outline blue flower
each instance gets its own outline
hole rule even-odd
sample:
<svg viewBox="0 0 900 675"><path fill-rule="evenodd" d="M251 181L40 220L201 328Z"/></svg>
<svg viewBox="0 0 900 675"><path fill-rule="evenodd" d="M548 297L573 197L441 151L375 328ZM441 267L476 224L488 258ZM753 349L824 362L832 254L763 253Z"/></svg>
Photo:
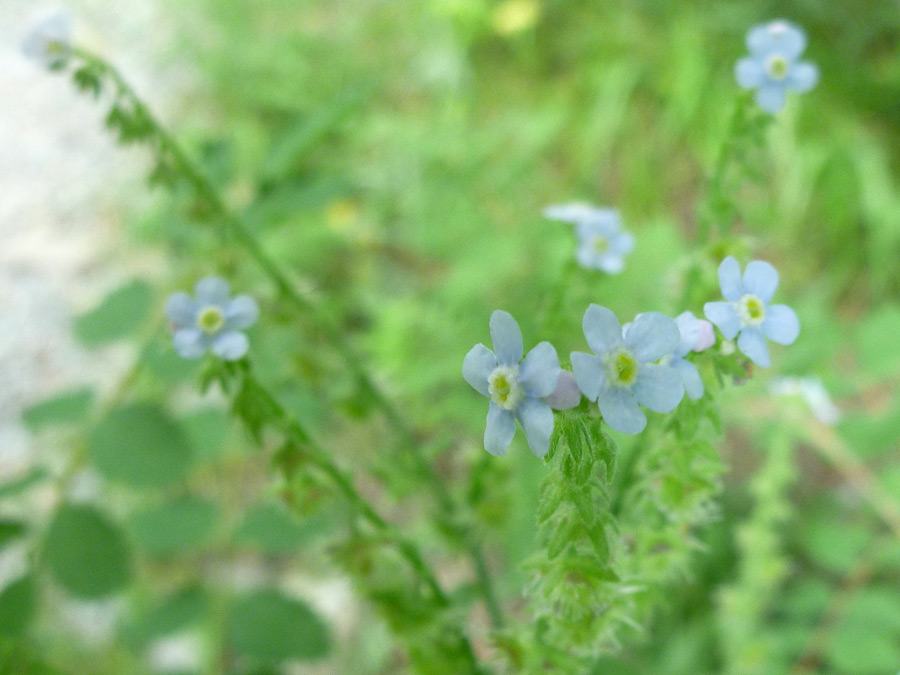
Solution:
<svg viewBox="0 0 900 675"><path fill-rule="evenodd" d="M41 15L35 18L29 31L22 44L22 51L24 55L39 62L47 68L59 68L63 66L71 54L72 48L71 40L72 26L71 14L66 11L53 11Z"/></svg>
<svg viewBox="0 0 900 675"><path fill-rule="evenodd" d="M198 359L209 350L224 360L231 361L240 359L247 353L249 346L248 338L241 332L255 323L259 313L258 306L254 299L246 295L229 298L229 284L220 278L208 277L198 282L195 288L196 300L185 293L175 293L168 299L166 313L172 325L174 333L173 343L178 354L186 359Z"/></svg>
<svg viewBox="0 0 900 675"><path fill-rule="evenodd" d="M681 335L679 343L668 359L668 364L680 373L685 391L689 398L696 400L702 397L704 393L704 386L696 365L684 358L690 351L700 351L708 346L707 330L712 331L710 324L706 321L697 319L692 312L686 311L674 319Z"/></svg>
<svg viewBox="0 0 900 675"><path fill-rule="evenodd" d="M801 93L811 90L818 83L819 73L817 67L811 63L798 61L807 44L805 33L794 25L782 20L778 20L752 28L745 39L751 55L738 61L735 67L735 76L738 83L743 89L756 89L756 103L766 112L775 114L785 106L786 92L790 91Z"/></svg>
<svg viewBox="0 0 900 675"><path fill-rule="evenodd" d="M497 309L490 318L490 330L494 352L482 344L474 346L465 357L462 371L464 379L477 391L490 399L484 438L484 448L493 455L504 455L515 433L515 422L517 418L523 429L531 451L540 458L547 453L554 426L553 413L549 404L542 399L555 391L561 371L556 351L549 342L541 342L523 358L523 339L517 323L509 313Z"/></svg>
<svg viewBox="0 0 900 675"><path fill-rule="evenodd" d="M613 428L623 433L636 434L645 428L647 419L638 404L657 412L671 412L685 395L681 374L669 365L654 363L673 353L679 344L679 330L674 320L656 312L645 313L636 317L634 322L624 332L614 313L607 308L592 304L584 314L583 327L588 344L595 353L572 352L571 359L575 378L583 394L591 401L596 401L605 421Z"/></svg>
<svg viewBox="0 0 900 675"><path fill-rule="evenodd" d="M717 326L726 339L731 340L738 336L738 348L757 365L769 368L770 362L766 338L780 344L789 345L795 341L799 333L799 322L794 310L784 305L769 305L779 282L779 276L773 266L763 261L753 261L748 264L742 278L739 263L730 255L720 265L718 273L722 293L726 301L709 302L704 305L705 316Z"/></svg>
<svg viewBox="0 0 900 675"><path fill-rule="evenodd" d="M576 254L576 258L581 266L590 269L599 269L610 274L620 273L624 268L624 258L634 247L634 237L629 233L622 230L620 216L615 209L596 208L582 203L570 203L572 204L549 206L543 212L549 218L575 224L579 244Z"/></svg>

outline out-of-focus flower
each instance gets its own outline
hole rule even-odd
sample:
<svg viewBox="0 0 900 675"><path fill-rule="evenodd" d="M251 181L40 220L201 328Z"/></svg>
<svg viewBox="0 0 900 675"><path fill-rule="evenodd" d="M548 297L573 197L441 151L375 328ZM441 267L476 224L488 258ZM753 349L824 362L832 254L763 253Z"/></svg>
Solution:
<svg viewBox="0 0 900 675"><path fill-rule="evenodd" d="M71 42L72 24L71 14L67 11L59 10L43 14L35 18L22 44L22 51L27 57L35 60L49 68L58 68L65 64L71 54L72 46Z"/></svg>
<svg viewBox="0 0 900 675"><path fill-rule="evenodd" d="M230 299L229 283L219 278L209 277L197 282L194 299L185 293L174 293L167 302L166 313L172 324L174 333L173 344L179 355L187 359L198 359L209 350L224 360L231 361L241 359L248 352L249 340L242 331L254 325L259 313L256 301L245 294Z"/></svg>
<svg viewBox="0 0 900 675"><path fill-rule="evenodd" d="M515 433L515 420L520 422L531 450L538 458L547 453L554 425L553 413L549 404L543 400L556 390L561 371L556 351L549 342L541 342L523 358L523 339L517 323L509 313L496 309L490 318L490 330L494 351L481 344L474 346L465 357L462 371L464 379L477 391L490 399L484 438L484 448L492 454L504 456Z"/></svg>
<svg viewBox="0 0 900 675"><path fill-rule="evenodd" d="M824 424L831 426L839 421L841 414L839 409L833 402L820 379L815 377L782 377L774 379L770 385L770 390L773 395L780 396L799 396L803 398L809 407L814 417Z"/></svg>
<svg viewBox="0 0 900 675"><path fill-rule="evenodd" d="M554 410L567 410L575 407L580 403L582 395L573 374L565 370L561 370L557 383L556 389L548 396L544 397L544 401L550 405Z"/></svg>
<svg viewBox="0 0 900 675"><path fill-rule="evenodd" d="M709 302L704 305L705 316L719 328L725 338L732 341L738 335L737 347L758 366L770 367L770 360L766 338L780 344L789 345L795 341L800 331L798 318L793 310L785 305L769 305L779 282L778 273L772 265L763 261L753 261L748 264L742 278L740 267L736 259L730 255L721 263L718 273L722 293L726 301Z"/></svg>
<svg viewBox="0 0 900 675"><path fill-rule="evenodd" d="M571 359L575 378L583 394L591 401L596 401L605 421L613 428L623 433L636 434L646 428L647 418L638 403L655 412L669 412L677 406L685 393L681 375L672 366L655 363L675 350L679 342L679 326L670 318L656 312L640 314L625 332L612 310L596 305L590 305L583 318L583 330L588 343L594 353L572 352Z"/></svg>
<svg viewBox="0 0 900 675"><path fill-rule="evenodd" d="M622 229L619 213L614 209L598 208L582 203L549 206L543 211L546 217L575 225L579 243L576 253L576 258L581 266L590 269L599 269L610 274L620 273L624 268L625 257L633 250L634 238L632 234Z"/></svg>
<svg viewBox="0 0 900 675"><path fill-rule="evenodd" d="M738 61L735 67L735 78L742 88L756 90L756 103L766 112L774 114L784 108L787 91L803 93L812 89L818 83L819 73L817 67L809 62L801 62L799 59L807 44L806 36L800 28L783 20L778 20L751 28L746 40L750 55Z"/></svg>

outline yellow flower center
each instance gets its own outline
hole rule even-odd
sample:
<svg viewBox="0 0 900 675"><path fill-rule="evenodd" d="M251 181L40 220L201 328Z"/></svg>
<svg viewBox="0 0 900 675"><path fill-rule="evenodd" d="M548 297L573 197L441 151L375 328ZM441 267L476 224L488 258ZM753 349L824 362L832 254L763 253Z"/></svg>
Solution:
<svg viewBox="0 0 900 675"><path fill-rule="evenodd" d="M766 71L770 78L774 80L782 80L787 76L790 66L789 62L784 56L775 54L771 56L766 62Z"/></svg>
<svg viewBox="0 0 900 675"><path fill-rule="evenodd" d="M635 383L637 379L640 367L637 359L632 352L627 349L620 347L608 353L605 360L607 379L610 384L620 387L629 387Z"/></svg>
<svg viewBox="0 0 900 675"><path fill-rule="evenodd" d="M607 237L600 235L595 235L591 241L591 246L594 252L598 254L604 254L608 250L609 246L609 241Z"/></svg>
<svg viewBox="0 0 900 675"><path fill-rule="evenodd" d="M751 294L745 294L736 304L736 309L741 321L743 325L757 326L763 323L766 313L765 305L758 296Z"/></svg>
<svg viewBox="0 0 900 675"><path fill-rule="evenodd" d="M221 330L225 323L225 319L224 314L219 307L211 306L203 309L199 312L196 321L198 328L208 334L213 334Z"/></svg>
<svg viewBox="0 0 900 675"><path fill-rule="evenodd" d="M518 379L518 367L499 366L488 378L490 396L492 401L503 410L511 411L515 410L524 398L525 394L524 389Z"/></svg>

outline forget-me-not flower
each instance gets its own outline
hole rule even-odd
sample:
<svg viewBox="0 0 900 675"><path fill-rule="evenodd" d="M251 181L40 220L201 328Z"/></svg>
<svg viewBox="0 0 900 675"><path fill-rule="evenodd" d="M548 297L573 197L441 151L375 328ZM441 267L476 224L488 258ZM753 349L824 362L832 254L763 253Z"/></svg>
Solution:
<svg viewBox="0 0 900 675"><path fill-rule="evenodd" d="M672 366L656 362L671 354L678 346L680 335L676 322L660 313L651 312L638 315L624 332L614 313L607 308L592 304L583 316L583 330L588 343L594 353L572 352L571 359L575 378L583 394L591 401L596 401L605 421L614 429L624 433L635 434L643 430L647 422L646 416L638 404L657 412L669 412L677 406L684 394L682 376Z"/></svg>
<svg viewBox="0 0 900 675"><path fill-rule="evenodd" d="M523 338L516 320L506 311L495 310L490 319L490 330L494 351L481 344L474 346L465 357L462 371L464 379L477 391L490 399L484 438L484 448L493 455L505 455L514 435L516 419L521 424L532 452L540 458L547 453L554 425L553 413L549 404L542 399L554 393L561 372L556 351L549 342L541 342L523 358Z"/></svg>
<svg viewBox="0 0 900 675"><path fill-rule="evenodd" d="M809 62L801 62L799 59L807 44L806 36L800 28L782 19L752 28L745 39L751 55L738 61L735 67L735 76L738 83L743 89L756 89L756 103L766 112L774 114L784 108L787 91L802 93L809 91L817 84L819 75L817 67Z"/></svg>
<svg viewBox="0 0 900 675"><path fill-rule="evenodd" d="M51 68L61 67L68 59L71 54L72 46L71 42L72 24L71 14L62 10L43 14L35 19L22 45L22 51L29 58L36 60L46 67Z"/></svg>
<svg viewBox="0 0 900 675"><path fill-rule="evenodd" d="M632 234L622 229L619 213L614 209L598 208L582 203L549 206L543 211L546 217L575 225L579 243L575 256L581 266L590 269L599 269L609 274L619 274L624 268L625 256L630 253L634 245L634 238Z"/></svg>
<svg viewBox="0 0 900 675"><path fill-rule="evenodd" d="M724 301L705 303L704 310L706 317L717 326L726 339L732 340L739 335L737 345L741 352L759 366L770 367L770 360L766 338L780 344L789 345L795 341L799 333L799 321L794 311L785 305L769 305L779 282L779 275L772 265L763 261L753 261L748 264L742 278L739 263L730 255L720 265L718 275Z"/></svg>
<svg viewBox="0 0 900 675"><path fill-rule="evenodd" d="M690 399L696 400L702 397L704 392L704 386L696 365L685 358L690 351L701 351L709 346L708 336L712 331L712 327L707 321L696 318L692 312L686 311L674 319L679 330L680 339L676 348L668 358L663 361L678 371L682 378L685 392Z"/></svg>
<svg viewBox="0 0 900 675"><path fill-rule="evenodd" d="M179 355L187 359L198 359L209 350L224 360L233 361L242 358L248 351L249 341L243 331L255 323L259 313L256 301L245 294L230 299L229 283L219 278L211 277L200 280L195 286L195 299L182 292L172 294L167 303L166 312L174 331L173 344Z"/></svg>

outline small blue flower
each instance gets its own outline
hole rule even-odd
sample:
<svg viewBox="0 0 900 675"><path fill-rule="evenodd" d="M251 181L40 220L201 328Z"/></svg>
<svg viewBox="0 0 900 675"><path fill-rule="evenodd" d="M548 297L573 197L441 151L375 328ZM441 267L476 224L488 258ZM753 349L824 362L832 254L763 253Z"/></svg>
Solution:
<svg viewBox="0 0 900 675"><path fill-rule="evenodd" d="M34 19L31 27L22 44L22 51L28 58L36 60L44 66L53 69L62 67L71 55L72 47L71 39L72 29L72 18L70 12L55 10L38 16Z"/></svg>
<svg viewBox="0 0 900 675"><path fill-rule="evenodd" d="M788 346L796 340L800 329L798 318L793 310L785 305L769 305L779 282L778 273L772 265L763 261L753 261L748 264L742 278L739 263L730 255L720 265L718 273L722 293L726 301L709 302L704 305L705 316L717 326L726 339L731 340L738 336L738 348L758 366L770 367L770 360L766 339Z"/></svg>
<svg viewBox="0 0 900 675"><path fill-rule="evenodd" d="M704 336L704 323L711 332L712 328L708 322L696 318L692 312L687 311L676 317L675 321L679 329L680 341L668 360L668 364L679 372L682 378L685 392L690 399L696 400L702 397L705 391L703 383L696 365L686 359L685 356L692 351L701 351L696 348L706 343Z"/></svg>
<svg viewBox="0 0 900 675"><path fill-rule="evenodd" d="M484 448L493 455L504 455L515 433L515 420L519 421L525 433L530 449L536 456L541 457L547 453L554 426L553 412L549 404L541 399L554 393L561 371L556 351L549 342L541 342L523 358L523 339L517 323L509 313L496 309L489 320L494 353L481 343L473 347L465 357L462 371L464 379L477 391L490 399L484 438Z"/></svg>
<svg viewBox="0 0 900 675"><path fill-rule="evenodd" d="M751 55L738 61L735 67L735 76L738 83L743 89L756 89L756 103L765 111L772 115L784 108L787 91L805 93L816 86L820 74L814 64L798 61L807 44L806 36L800 28L783 20L779 20L752 28L745 39Z"/></svg>
<svg viewBox="0 0 900 675"><path fill-rule="evenodd" d="M575 378L583 394L591 401L596 401L605 421L613 428L623 433L636 434L646 427L647 419L638 404L657 412L669 412L677 406L684 394L682 375L669 365L654 363L673 353L679 344L679 330L674 320L656 312L645 313L636 317L634 322L624 332L614 313L607 308L592 304L584 314L583 327L588 344L595 353L572 352L571 359Z"/></svg>
<svg viewBox="0 0 900 675"><path fill-rule="evenodd" d="M590 269L599 269L609 274L619 274L624 268L624 258L634 247L634 235L622 230L620 216L615 209L596 208L582 203L570 203L572 204L549 206L544 211L544 215L549 218L570 223L576 226L576 235L579 241L576 258L581 266Z"/></svg>
<svg viewBox="0 0 900 675"><path fill-rule="evenodd" d="M248 338L241 332L255 323L259 313L258 306L254 299L246 295L241 295L229 300L229 284L220 278L208 277L198 282L195 288L196 299L183 292L173 294L167 302L166 313L172 325L174 333L173 344L179 355L186 359L198 359L209 350L224 360L231 361L240 359L247 353L249 346Z"/></svg>

